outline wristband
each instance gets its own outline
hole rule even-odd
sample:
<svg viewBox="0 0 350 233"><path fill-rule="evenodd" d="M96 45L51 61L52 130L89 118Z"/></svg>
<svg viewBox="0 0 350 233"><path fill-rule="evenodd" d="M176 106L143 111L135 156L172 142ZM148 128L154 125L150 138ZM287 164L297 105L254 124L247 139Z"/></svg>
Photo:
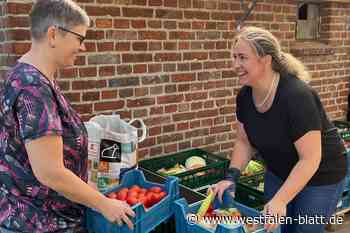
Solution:
<svg viewBox="0 0 350 233"><path fill-rule="evenodd" d="M234 167L231 167L227 169L226 172L224 179L225 180L231 181L235 183L237 182L240 176L240 172L241 173L239 169Z"/></svg>

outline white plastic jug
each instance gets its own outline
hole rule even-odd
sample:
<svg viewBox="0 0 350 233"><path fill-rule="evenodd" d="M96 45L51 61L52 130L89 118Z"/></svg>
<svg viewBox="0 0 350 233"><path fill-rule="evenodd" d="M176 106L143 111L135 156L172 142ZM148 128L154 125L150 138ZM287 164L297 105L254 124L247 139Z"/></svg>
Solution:
<svg viewBox="0 0 350 233"><path fill-rule="evenodd" d="M119 115L99 115L90 119L90 121L85 123L88 132L89 140L89 183L97 183L98 189L103 190L114 184L118 184L121 173L124 170L129 169L136 166L137 160L137 145L145 139L147 134L147 129L142 119L134 119L128 123L121 119ZM136 121L139 121L141 126L142 133L141 137L138 137L138 129L130 124Z"/></svg>

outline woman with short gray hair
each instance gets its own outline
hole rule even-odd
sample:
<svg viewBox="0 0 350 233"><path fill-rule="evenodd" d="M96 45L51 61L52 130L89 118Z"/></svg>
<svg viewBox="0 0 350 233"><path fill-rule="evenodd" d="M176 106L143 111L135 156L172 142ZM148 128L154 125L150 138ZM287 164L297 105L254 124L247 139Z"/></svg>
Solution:
<svg viewBox="0 0 350 233"><path fill-rule="evenodd" d="M31 49L21 57L9 73L0 94L0 232L85 232L84 222L85 206L98 210L109 220L118 224L127 223L129 227L134 228L129 218L134 216L134 211L124 202L108 198L87 184L87 132L82 121L79 116L62 94L54 77L57 69L73 65L78 53L86 50L83 42L89 25L89 19L85 11L71 0L37 0L33 7L30 15L32 42Z"/></svg>

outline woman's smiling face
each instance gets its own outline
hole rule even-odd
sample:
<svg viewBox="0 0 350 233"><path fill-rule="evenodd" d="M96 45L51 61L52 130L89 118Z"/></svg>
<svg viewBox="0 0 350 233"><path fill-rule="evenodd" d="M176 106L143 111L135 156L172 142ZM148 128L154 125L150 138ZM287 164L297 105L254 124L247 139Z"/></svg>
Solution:
<svg viewBox="0 0 350 233"><path fill-rule="evenodd" d="M239 83L243 85L252 86L261 78L265 71L265 65L264 58L258 57L255 50L250 46L248 42L242 39L238 39L235 44L233 50L233 66L234 70L239 78Z"/></svg>

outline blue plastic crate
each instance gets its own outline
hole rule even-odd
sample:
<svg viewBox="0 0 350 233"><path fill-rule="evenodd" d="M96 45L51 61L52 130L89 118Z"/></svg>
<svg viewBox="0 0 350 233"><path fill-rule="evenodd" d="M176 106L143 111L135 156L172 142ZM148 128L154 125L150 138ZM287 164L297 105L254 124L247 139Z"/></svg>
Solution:
<svg viewBox="0 0 350 233"><path fill-rule="evenodd" d="M347 151L347 155L346 153L348 165L346 177L345 176L344 180L343 192L349 191L350 189L350 151Z"/></svg>
<svg viewBox="0 0 350 233"><path fill-rule="evenodd" d="M160 187L167 192L168 195L164 197L161 201L154 205L146 211L143 205L139 203L132 208L136 215L132 220L134 224L134 229L131 231L125 223L120 227L116 224L110 222L101 214L95 210L88 208L87 213L87 228L90 233L147 233L154 229L157 226L174 214L174 211L172 207L174 201L179 198L179 191L178 178L174 177L168 177L165 184L161 184L147 181L141 171L136 169L126 173L123 177L120 185L109 189L103 194L107 194L111 192L115 192L125 187L129 187L135 184L145 188L156 186Z"/></svg>
<svg viewBox="0 0 350 233"><path fill-rule="evenodd" d="M176 226L176 233L246 233L243 226L239 225L235 228L233 228L223 224L218 224L215 231L198 224L189 223L186 218L187 214L192 213L197 213L202 201L195 203L191 205L188 205L185 199L181 197L181 199L175 201L174 205L175 210ZM233 202L234 206L240 211L243 216L247 216L252 217L259 216L262 214L256 210L243 205L237 202ZM266 231L262 229L263 230L258 230L253 233L266 233ZM273 233L280 233L280 226L277 230L273 231Z"/></svg>
<svg viewBox="0 0 350 233"><path fill-rule="evenodd" d="M344 191L340 199L337 204L337 209L338 211L350 207L350 191Z"/></svg>

